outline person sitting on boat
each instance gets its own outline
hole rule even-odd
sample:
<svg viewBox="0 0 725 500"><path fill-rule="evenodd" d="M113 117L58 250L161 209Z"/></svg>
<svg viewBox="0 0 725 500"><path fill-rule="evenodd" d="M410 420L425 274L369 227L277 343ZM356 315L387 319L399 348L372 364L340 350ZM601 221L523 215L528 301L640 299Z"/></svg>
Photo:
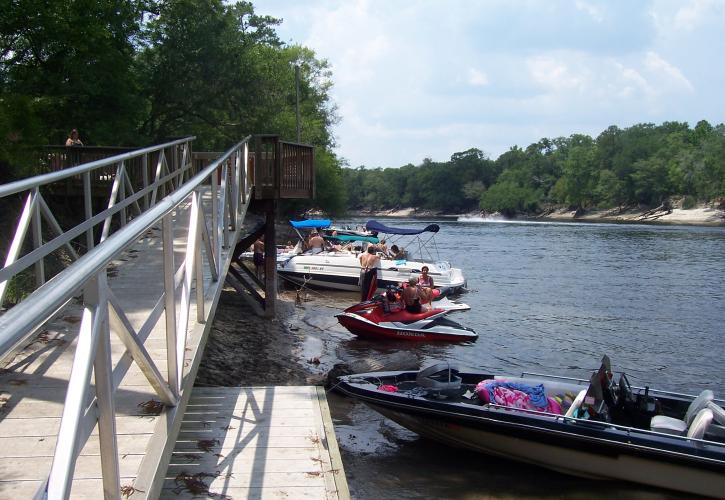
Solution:
<svg viewBox="0 0 725 500"><path fill-rule="evenodd" d="M404 253L397 245L393 244L390 248L390 250L389 254L391 259L394 260L401 260L405 258Z"/></svg>
<svg viewBox="0 0 725 500"><path fill-rule="evenodd" d="M367 251L368 252L361 253L359 257L361 267L360 278L359 282L361 291L361 301L365 301L370 299L377 288L377 269L380 264L381 258L376 254L374 245L369 245Z"/></svg>
<svg viewBox="0 0 725 500"><path fill-rule="evenodd" d="M410 277L408 282L409 286L405 287L402 293L406 311L413 313L419 313L422 311L421 300L419 289L417 286L417 281L415 277Z"/></svg>
<svg viewBox="0 0 725 500"><path fill-rule="evenodd" d="M422 303L431 303L433 295L434 283L433 278L428 274L429 270L428 266L423 266L421 270L421 275L418 279L416 284L420 292L421 298Z"/></svg>
<svg viewBox="0 0 725 500"><path fill-rule="evenodd" d="M383 254L381 255L384 257L388 257L388 250L385 239L381 239L378 245L378 251Z"/></svg>
<svg viewBox="0 0 725 500"><path fill-rule="evenodd" d="M322 252L324 247L324 240L319 233L313 233L309 241L310 250L312 254L316 254Z"/></svg>

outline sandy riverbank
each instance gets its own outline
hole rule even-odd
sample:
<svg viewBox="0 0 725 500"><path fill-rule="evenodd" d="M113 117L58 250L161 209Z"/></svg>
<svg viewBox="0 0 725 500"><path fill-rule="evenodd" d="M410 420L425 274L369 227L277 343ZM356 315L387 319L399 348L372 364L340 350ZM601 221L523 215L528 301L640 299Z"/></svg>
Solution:
<svg viewBox="0 0 725 500"><path fill-rule="evenodd" d="M548 213L536 218L547 220L563 220L597 222L659 223L668 224L705 225L725 225L725 210L714 206L700 206L692 209L672 208L658 208L650 210L632 209L622 210L618 209L608 210L593 210L580 212L565 210L558 210Z"/></svg>
<svg viewBox="0 0 725 500"><path fill-rule="evenodd" d="M725 226L725 209L722 204L702 205L689 209L684 209L676 203L669 207L658 207L653 209L639 208L632 208L600 210L596 209L575 211L566 209L554 209L546 211L539 215L521 215L513 219L529 220L600 222L641 223L698 225L709 226ZM355 215L367 217L392 217L411 218L434 217L455 218L461 220L483 220L506 219L502 215L477 212L462 214L452 214L418 209L409 207L382 211L365 210L359 211Z"/></svg>

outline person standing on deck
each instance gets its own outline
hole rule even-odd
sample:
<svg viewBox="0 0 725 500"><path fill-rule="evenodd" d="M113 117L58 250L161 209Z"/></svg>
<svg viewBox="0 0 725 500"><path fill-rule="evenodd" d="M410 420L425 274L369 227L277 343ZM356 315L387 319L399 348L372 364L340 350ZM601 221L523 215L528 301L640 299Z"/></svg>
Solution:
<svg viewBox="0 0 725 500"><path fill-rule="evenodd" d="M84 145L82 141L80 140L78 130L74 128L75 129L72 129L67 139L65 144L67 147L74 146L82 146Z"/></svg>
<svg viewBox="0 0 725 500"><path fill-rule="evenodd" d="M264 254L265 248L265 244L260 236L254 243L252 247L253 251L253 261L255 266L255 270L257 278L261 279L263 278L265 259Z"/></svg>
<svg viewBox="0 0 725 500"><path fill-rule="evenodd" d="M359 258L361 266L360 278L359 282L361 291L361 301L365 301L370 299L377 288L377 269L380 264L380 256L376 255L375 247L373 245L369 245L366 252L361 254Z"/></svg>

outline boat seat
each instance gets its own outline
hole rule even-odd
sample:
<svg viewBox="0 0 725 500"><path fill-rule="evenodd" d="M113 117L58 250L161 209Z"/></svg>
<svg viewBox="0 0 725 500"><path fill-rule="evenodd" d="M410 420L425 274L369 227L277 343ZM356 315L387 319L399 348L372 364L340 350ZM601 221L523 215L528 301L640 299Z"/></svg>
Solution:
<svg viewBox="0 0 725 500"><path fill-rule="evenodd" d="M708 404L714 399L714 395L711 390L705 389L693 401L690 405L685 415L684 420L679 419L662 415L653 416L650 422L650 430L667 434L684 435L688 432L688 429L696 416L701 410L706 408Z"/></svg>
<svg viewBox="0 0 725 500"><path fill-rule="evenodd" d="M713 412L708 408L704 408L697 413L690 426L687 433L687 438L699 439L703 439L706 431L713 421Z"/></svg>
<svg viewBox="0 0 725 500"><path fill-rule="evenodd" d="M711 401L707 406L713 413L714 419L713 423L710 424L706 430L706 435L712 436L721 439L725 439L725 409Z"/></svg>
<svg viewBox="0 0 725 500"><path fill-rule="evenodd" d="M572 404L569 408L565 415L567 417L576 418L575 413L581 406L585 398L588 389L582 389L577 395Z"/></svg>
<svg viewBox="0 0 725 500"><path fill-rule="evenodd" d="M707 402L707 406L713 413L715 422L721 426L725 426L725 409L724 409L712 401Z"/></svg>

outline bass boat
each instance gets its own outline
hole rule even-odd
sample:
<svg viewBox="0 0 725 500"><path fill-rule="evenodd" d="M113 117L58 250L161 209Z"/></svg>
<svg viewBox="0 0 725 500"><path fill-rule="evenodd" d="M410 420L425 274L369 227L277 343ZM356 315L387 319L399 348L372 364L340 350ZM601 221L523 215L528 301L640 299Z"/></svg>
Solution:
<svg viewBox="0 0 725 500"><path fill-rule="evenodd" d="M599 370L588 380L525 373L520 376L506 376L474 371L461 371L447 363L439 363L420 371L384 372L361 374L339 377L336 390L361 400L390 419L423 436L451 445L533 464L570 474L592 478L625 480L694 494L725 498L725 400L715 399L712 390L704 390L697 396L631 386L623 372L616 383L610 368L609 358L605 356Z"/></svg>
<svg viewBox="0 0 725 500"><path fill-rule="evenodd" d="M445 317L450 311L470 309L468 305L452 301L446 297L433 301L433 308L419 313L412 313L407 311L396 301L388 301L384 295L377 295L372 300L359 303L348 308L336 315L338 322L352 333L362 338L425 341L446 341L450 342L467 341L475 341L478 337L475 331Z"/></svg>

